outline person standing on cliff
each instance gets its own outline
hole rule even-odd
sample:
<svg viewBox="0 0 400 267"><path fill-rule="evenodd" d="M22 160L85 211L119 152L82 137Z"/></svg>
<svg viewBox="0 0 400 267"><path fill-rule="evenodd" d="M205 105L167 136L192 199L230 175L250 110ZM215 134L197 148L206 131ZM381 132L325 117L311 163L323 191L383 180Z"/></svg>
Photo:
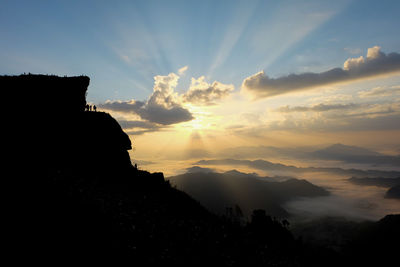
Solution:
<svg viewBox="0 0 400 267"><path fill-rule="evenodd" d="M98 111L97 110L97 108L94 104L93 107L94 112Z"/></svg>

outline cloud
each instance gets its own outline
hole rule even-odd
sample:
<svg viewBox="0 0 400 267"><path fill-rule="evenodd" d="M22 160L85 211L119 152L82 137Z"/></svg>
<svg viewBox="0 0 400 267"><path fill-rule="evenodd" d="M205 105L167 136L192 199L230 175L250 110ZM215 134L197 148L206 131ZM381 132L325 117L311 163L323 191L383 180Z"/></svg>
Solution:
<svg viewBox="0 0 400 267"><path fill-rule="evenodd" d="M184 102L188 102L201 105L214 105L216 101L221 99L227 96L234 90L234 86L230 84L230 85L225 84L215 81L211 84L207 83L204 76L202 76L197 79L192 78L190 87L188 91L182 96Z"/></svg>
<svg viewBox="0 0 400 267"><path fill-rule="evenodd" d="M400 94L400 86L393 86L389 87L379 86L380 87L376 87L370 90L362 91L358 92L359 97L362 98L378 97L382 97L391 96L396 94Z"/></svg>
<svg viewBox="0 0 400 267"><path fill-rule="evenodd" d="M143 128L148 129L159 128L159 126L157 124L145 121L133 121L123 120L119 120L119 124L120 124L122 128L126 129L135 128Z"/></svg>
<svg viewBox="0 0 400 267"><path fill-rule="evenodd" d="M358 108L363 105L359 104L350 103L348 104L320 104L308 107L309 106L293 106L295 107L285 106L281 107L275 110L276 111L284 113L297 112L307 112L311 111L316 112L321 112L333 110L342 110Z"/></svg>
<svg viewBox="0 0 400 267"><path fill-rule="evenodd" d="M139 115L142 120L163 125L169 125L192 120L194 118L190 112L180 104L179 98L176 92L174 91L177 85L179 78L179 76L173 73L163 76L159 75L154 77L154 81L153 93L146 102L133 100L127 101L107 101L103 104L99 105L101 108L126 113L131 113Z"/></svg>
<svg viewBox="0 0 400 267"><path fill-rule="evenodd" d="M178 74L180 75L184 75L188 68L188 66L185 66L183 67L178 70Z"/></svg>
<svg viewBox="0 0 400 267"><path fill-rule="evenodd" d="M369 103L349 104L320 104L312 106L296 106L292 107L286 106L279 108L275 111L281 112L279 119L268 121L254 125L247 125L247 127L231 129L225 128L235 135L249 137L264 138L266 133L274 131L284 131L294 133L305 133L318 132L323 133L346 132L379 131L383 131L400 130L400 103L396 102L389 102L376 104Z"/></svg>
<svg viewBox="0 0 400 267"><path fill-rule="evenodd" d="M159 131L166 127L162 125L146 121L130 120L121 120L117 121L119 122L121 126L128 135L139 135L150 132L154 132Z"/></svg>
<svg viewBox="0 0 400 267"><path fill-rule="evenodd" d="M339 103L325 104L323 103L310 106L295 106L291 107L287 105L275 109L276 112L286 113L307 112L324 112L335 111L335 113L325 114L326 118L330 118L345 119L349 117L372 117L380 115L389 115L397 113L400 113L400 104L396 102L385 102L377 104L369 103L355 103L337 104Z"/></svg>
<svg viewBox="0 0 400 267"><path fill-rule="evenodd" d="M371 117L363 115L361 118L358 114L354 116L338 115L332 118L326 116L321 117L305 118L301 120L291 118L287 118L282 121L274 121L265 127L264 131L280 131L303 132L307 132L311 131L318 132L330 132L353 131L373 131L396 130L400 130L400 126L398 122L400 121L400 114L386 115L388 116ZM263 129L255 129L252 131L259 131Z"/></svg>
<svg viewBox="0 0 400 267"><path fill-rule="evenodd" d="M243 81L242 89L259 97L268 97L312 88L340 82L353 81L358 79L372 77L384 74L394 73L400 71L400 54L396 53L391 53L387 55L380 51L380 47L376 46L368 49L366 57L361 56L357 58L350 58L344 62L343 68L336 68L320 73L313 73L291 74L287 76L283 76L278 78L270 78L262 71L247 78Z"/></svg>
<svg viewBox="0 0 400 267"><path fill-rule="evenodd" d="M141 108L145 105L145 102L132 100L128 101L122 101L116 100L118 101L112 101L108 100L104 103L99 105L99 107L109 110L125 113L135 113L135 110L137 110Z"/></svg>

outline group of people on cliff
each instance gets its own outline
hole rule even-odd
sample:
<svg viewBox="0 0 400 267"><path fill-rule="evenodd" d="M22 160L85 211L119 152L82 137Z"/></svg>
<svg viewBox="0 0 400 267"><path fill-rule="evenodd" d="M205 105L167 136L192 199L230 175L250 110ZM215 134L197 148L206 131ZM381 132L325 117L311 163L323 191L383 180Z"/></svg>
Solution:
<svg viewBox="0 0 400 267"><path fill-rule="evenodd" d="M86 104L85 107L85 111L92 111L96 112L97 110L97 109L96 105L92 105Z"/></svg>

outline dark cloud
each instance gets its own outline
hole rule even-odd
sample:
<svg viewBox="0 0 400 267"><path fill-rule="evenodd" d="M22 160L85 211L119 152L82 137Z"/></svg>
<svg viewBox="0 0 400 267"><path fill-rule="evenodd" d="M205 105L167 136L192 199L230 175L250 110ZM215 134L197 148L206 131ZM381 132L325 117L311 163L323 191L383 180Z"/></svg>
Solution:
<svg viewBox="0 0 400 267"><path fill-rule="evenodd" d="M124 120L119 120L119 122L122 128L126 129L133 128L138 128L151 129L160 128L160 126L154 123L149 122L145 121L140 121L134 120L136 121Z"/></svg>
<svg viewBox="0 0 400 267"><path fill-rule="evenodd" d="M146 121L141 121L133 120L135 121L123 120L119 120L119 122L122 128L124 128L125 132L130 135L139 135L150 132L154 132L162 130L165 126L150 122Z"/></svg>
<svg viewBox="0 0 400 267"><path fill-rule="evenodd" d="M132 100L130 101L107 101L103 104L99 104L99 107L102 108L109 110L126 113L134 113L145 105L145 102Z"/></svg>
<svg viewBox="0 0 400 267"><path fill-rule="evenodd" d="M120 112L138 114L143 120L164 125L169 125L192 120L194 118L189 110L181 106L174 90L177 84L179 78L175 73L171 73L166 76L154 76L155 82L152 94L146 102L133 100L129 101L107 101L103 104L99 105L101 108Z"/></svg>
<svg viewBox="0 0 400 267"><path fill-rule="evenodd" d="M140 101L115 101L114 102L108 101L104 104L100 104L99 107L109 110L126 113L130 113L139 115L142 119L147 121L164 125L169 125L192 120L194 118L190 112L190 111L178 105L174 105L169 107L165 107L164 105L160 105L156 102L149 102L145 103Z"/></svg>
<svg viewBox="0 0 400 267"><path fill-rule="evenodd" d="M192 78L192 82L190 87L188 91L182 96L183 101L192 103L196 104L207 105L214 105L216 101L221 99L229 95L234 89L234 85L228 85L215 81L211 84L209 84L205 81L205 77L202 76L196 80L196 79Z"/></svg>
<svg viewBox="0 0 400 267"><path fill-rule="evenodd" d="M174 106L170 108L166 108L162 106L158 105L149 105L142 109L139 109L136 113L143 119L153 122L165 125L169 125L187 121L194 119L191 113L186 109L180 106Z"/></svg>
<svg viewBox="0 0 400 267"><path fill-rule="evenodd" d="M142 130L130 130L124 131L129 135L141 135L146 133L155 132L159 130L153 129L144 129Z"/></svg>
<svg viewBox="0 0 400 267"><path fill-rule="evenodd" d="M246 78L243 82L242 88L260 97L269 97L295 91L303 90L314 87L340 82L355 80L362 78L371 77L400 71L400 54L396 53L391 53L387 55L380 51L380 47L376 46L368 49L367 57L351 58L345 61L343 68L335 68L325 72L317 73L289 74L291 75L275 78L269 78L263 71Z"/></svg>

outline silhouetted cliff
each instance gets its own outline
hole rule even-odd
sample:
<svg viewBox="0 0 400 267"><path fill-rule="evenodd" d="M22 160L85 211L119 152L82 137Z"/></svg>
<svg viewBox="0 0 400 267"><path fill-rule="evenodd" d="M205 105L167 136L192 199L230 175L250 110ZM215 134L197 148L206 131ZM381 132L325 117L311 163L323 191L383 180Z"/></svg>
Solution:
<svg viewBox="0 0 400 267"><path fill-rule="evenodd" d="M7 119L4 123L7 135L5 139L10 148L6 150L7 163L3 186L6 192L6 246L14 263L24 262L57 265L61 263L81 263L84 257L90 265L112 259L113 265L122 260L139 266L167 264L197 266L213 264L222 266L333 266L338 263L337 253L319 247L316 253L291 235L287 221L282 222L269 216L262 210L253 211L250 222L244 222L232 217L220 217L211 213L185 193L170 186L161 173L149 173L132 167L127 150L131 149L131 142L119 125L108 113L85 111L86 103L85 96L89 81L89 77L62 77L39 75L21 75L17 76L0 76L0 85L6 96Z"/></svg>
<svg viewBox="0 0 400 267"><path fill-rule="evenodd" d="M1 87L11 95L10 102L17 101L22 108L9 113L12 121L10 143L14 145L10 180L9 191L10 227L12 237L9 242L17 256L24 255L32 262L38 261L59 262L80 257L102 260L111 258L126 259L138 264L188 264L198 266L212 262L221 265L242 265L246 263L289 262L294 259L294 240L289 232L281 223L262 213L255 216L258 225L249 224L245 227L229 218L221 218L211 213L185 193L172 187L165 181L162 173L151 174L132 167L127 150L131 149L131 141L118 124L109 114L85 110L86 103L85 96L89 81L89 77L61 77L40 75L0 76ZM264 238L253 238L263 232ZM265 233L275 233L266 239Z"/></svg>

